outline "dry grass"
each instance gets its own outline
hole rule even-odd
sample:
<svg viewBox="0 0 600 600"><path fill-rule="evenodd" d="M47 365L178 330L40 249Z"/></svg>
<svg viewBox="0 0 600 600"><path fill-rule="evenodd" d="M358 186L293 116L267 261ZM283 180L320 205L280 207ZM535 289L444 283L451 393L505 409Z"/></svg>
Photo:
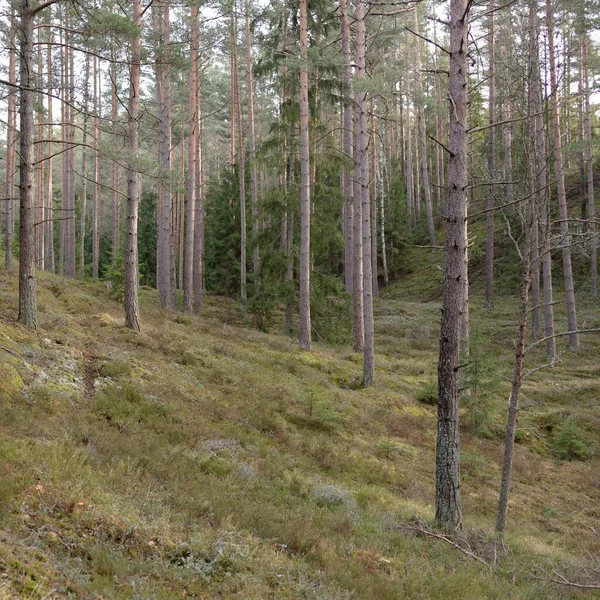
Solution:
<svg viewBox="0 0 600 600"><path fill-rule="evenodd" d="M551 456L552 431L568 418L584 429L590 445L598 446L600 380L597 363L599 336L586 338L579 356L564 354L562 366L534 375L525 385L520 440L516 455L507 552L488 570L441 542L402 531L390 524L432 518L436 408L417 402L418 388L435 378L439 308L432 286L423 286L417 275L384 291L377 307L378 358L377 382L371 389L353 389L361 373L360 358L346 347L316 346L312 353L301 353L291 339L244 327L232 300L208 297L201 319L159 311L153 292L143 291L141 335L123 329L121 307L107 299L102 285L73 281L42 273L39 278L40 330L31 334L15 324L16 273L0 272L0 462L1 476L0 597L31 598L351 598L570 598L571 592L528 577L538 563L568 565L587 553L598 553L599 460L595 455L586 461L558 461ZM467 535L491 543L502 450L501 440L483 439L467 429L463 433L463 490ZM492 317L474 300L472 318L499 357L498 368L509 378L512 368L512 340L516 332L515 308L509 297ZM508 380L492 403L490 419L501 428L509 389ZM589 324L599 321L595 308L582 302L580 312ZM544 360L537 350L529 359L528 369Z"/></svg>

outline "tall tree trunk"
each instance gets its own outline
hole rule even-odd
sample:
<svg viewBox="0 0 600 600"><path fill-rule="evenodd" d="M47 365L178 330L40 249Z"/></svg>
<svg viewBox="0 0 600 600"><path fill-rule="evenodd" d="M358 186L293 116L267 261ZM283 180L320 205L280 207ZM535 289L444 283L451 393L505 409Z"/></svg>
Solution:
<svg viewBox="0 0 600 600"><path fill-rule="evenodd" d="M44 224L45 206L45 190L44 179L45 165L44 146L45 148L44 135L45 130L44 123L45 114L44 116L43 71L42 65L43 47L41 41L41 30L38 28L37 37L37 86L39 91L37 99L38 117L37 135L38 137L37 160L37 200L36 233L36 266L41 269L45 269L45 228Z"/></svg>
<svg viewBox="0 0 600 600"><path fill-rule="evenodd" d="M446 529L455 529L461 527L462 517L460 486L459 439L459 379L461 310L463 310L464 292L465 235L467 176L467 133L468 107L467 103L468 51L468 14L470 3L466 0L451 0L450 10L449 121L450 130L449 138L447 230L446 237L446 259L443 289L442 314L438 371L438 407L436 461L436 522Z"/></svg>
<svg viewBox="0 0 600 600"><path fill-rule="evenodd" d="M553 360L556 355L556 344L554 334L554 311L552 273L552 263L550 249L550 224L549 191L547 184L547 151L542 112L542 91L539 55L539 32L537 10L537 2L533 0L529 6L529 35L532 45L531 51L530 84L530 90L535 131L538 180L538 187L540 191L540 220L542 236L541 248L542 252L542 274L544 297L544 336L546 340L546 354L549 361Z"/></svg>
<svg viewBox="0 0 600 600"><path fill-rule="evenodd" d="M247 89L248 97L248 151L250 167L250 185L252 216L252 236L253 258L253 270L255 291L258 291L260 284L259 277L260 257L258 237L259 231L259 212L257 182L257 171L255 159L255 133L254 110L253 66L252 59L250 29L249 0L245 0L245 26L246 48Z"/></svg>
<svg viewBox="0 0 600 600"><path fill-rule="evenodd" d="M377 171L376 167L377 163L375 127L375 112L374 99L371 97L371 134L370 138L371 152L371 165L369 183L369 187L371 202L371 252L372 274L372 288L373 298L377 298L379 294L378 279L378 259L377 232Z"/></svg>
<svg viewBox="0 0 600 600"><path fill-rule="evenodd" d="M344 91L344 99L342 105L342 149L344 162L342 169L342 193L344 200L344 243L345 289L348 294L353 295L353 226L354 216L352 170L349 166L353 156L352 148L353 144L352 136L353 130L352 108L349 100L352 88L352 63L350 53L350 28L348 14L347 0L340 0L343 70L342 76Z"/></svg>
<svg viewBox="0 0 600 600"><path fill-rule="evenodd" d="M69 205L70 212L68 216L67 224L66 255L65 272L69 277L76 278L76 223L75 186L75 82L74 51L72 47L68 49L68 78L69 118L67 128L69 148L66 153L68 157L67 177L68 181ZM72 35L69 35L69 44L72 45Z"/></svg>
<svg viewBox="0 0 600 600"><path fill-rule="evenodd" d="M113 161L112 168L112 244L111 263L114 268L117 264L117 257L119 253L120 239L120 196L119 187L120 183L119 170L119 165L117 161ZM116 60L116 53L113 49L111 68L111 74L112 84L111 89L112 93L111 102L111 112L113 135L116 144L118 109L117 67Z"/></svg>
<svg viewBox="0 0 600 600"><path fill-rule="evenodd" d="M420 40L416 38L415 43L417 64L416 62L417 74L417 91L419 99L419 114L420 130L421 152L421 158L423 186L426 208L429 238L429 242L431 246L436 246L435 230L433 216L433 211L429 176L426 127L424 105L424 91L421 61L421 47ZM414 8L414 20L415 32L419 34L419 24L417 7Z"/></svg>
<svg viewBox="0 0 600 600"><path fill-rule="evenodd" d="M300 193L301 224L300 263L299 276L300 280L299 297L299 344L301 349L310 350L312 345L311 336L310 291L310 177L309 146L309 116L308 93L308 52L307 29L307 0L300 0L299 4L300 10L300 92L299 96L300 114L300 162L301 170Z"/></svg>
<svg viewBox="0 0 600 600"><path fill-rule="evenodd" d="M579 350L579 336L577 332L577 326L576 309L572 269L569 226L565 187L560 126L558 108L558 95L553 28L553 13L551 0L546 0L546 18L548 33L549 56L550 64L551 102L554 146L554 166L557 183L557 189L561 237L562 255L568 326L570 333L569 338L571 351Z"/></svg>
<svg viewBox="0 0 600 600"><path fill-rule="evenodd" d="M158 162L160 170L160 182L158 188L157 213L157 227L158 231L157 248L157 283L159 294L159 300L162 308L170 310L175 309L175 299L173 275L174 261L172 242L171 172L171 103L170 56L169 48L170 38L169 5L160 3L153 8L153 17L159 36L159 46L155 55L155 69L157 85L158 113Z"/></svg>
<svg viewBox="0 0 600 600"><path fill-rule="evenodd" d="M52 97L54 93L53 84L53 69L52 50L53 38L52 31L50 28L48 34L47 59L48 87L49 98L48 96L48 152L47 167L46 190L46 213L44 218L46 231L45 236L46 249L45 254L45 269L53 272L55 268L54 251L54 213L53 190L53 138L54 134L53 117L53 104ZM51 7L48 7L48 23L51 23Z"/></svg>
<svg viewBox="0 0 600 600"><path fill-rule="evenodd" d="M196 4L192 4L190 9L191 13L190 24L190 64L189 87L189 124L188 147L187 196L187 212L185 222L186 226L185 245L185 262L183 287L184 291L184 312L192 312L194 303L193 293L194 261L194 239L196 200L196 179L198 152L198 51L199 40L198 23L199 8Z"/></svg>
<svg viewBox="0 0 600 600"><path fill-rule="evenodd" d="M590 267L591 273L591 292L593 297L598 297L598 281L597 248L595 213L594 188L594 177L593 162L590 99L589 54L590 39L586 35L584 46L584 69L585 91L585 132L586 152L587 186L588 210L587 212L589 221L588 230L590 241L590 245L591 263Z"/></svg>
<svg viewBox="0 0 600 600"><path fill-rule="evenodd" d="M19 24L20 100L19 112L20 118L20 217L19 242L20 246L19 261L19 322L29 329L36 329L37 319L35 264L35 207L33 174L34 170L34 160L33 137L34 133L33 114L34 93L33 88L35 84L33 76L33 11L29 0L20 0L19 11Z"/></svg>
<svg viewBox="0 0 600 600"><path fill-rule="evenodd" d="M382 155L378 164L378 170L377 174L379 181L379 197L380 219L380 232L382 255L382 263L384 280L384 284L387 286L389 282L389 278L387 260L386 237L385 232L385 200L384 179L382 171L383 169L382 164L384 159Z"/></svg>
<svg viewBox="0 0 600 600"><path fill-rule="evenodd" d="M493 182L495 178L495 69L494 26L494 13L492 12L489 17L488 42L489 66L488 77L489 83L488 118L489 125L487 151L488 183L488 189L486 223L486 268L485 291L485 307L492 310L494 306L493 290L494 282L494 225L495 219L494 208L494 187ZM494 10L493 2L490 6L490 10Z"/></svg>
<svg viewBox="0 0 600 600"><path fill-rule="evenodd" d="M79 266L80 272L80 276L84 277L85 271L85 248L86 226L87 198L87 149L86 145L88 142L87 125L89 108L89 85L84 85L84 103L83 126L82 140L83 144L82 151L82 184L81 207L80 234L80 262ZM90 68L90 56L86 53L85 62L85 80L89 82Z"/></svg>
<svg viewBox="0 0 600 600"><path fill-rule="evenodd" d="M413 151L411 117L411 85L410 87L411 75L408 67L406 70L406 116L405 120L406 130L406 183L407 197L408 217L414 229L416 227L417 217L415 205L414 186ZM407 37L407 56L410 56L410 47Z"/></svg>
<svg viewBox="0 0 600 600"><path fill-rule="evenodd" d="M138 208L141 191L138 160L139 156L139 106L140 90L142 13L140 0L132 0L133 14L133 23L136 30L136 36L131 47L131 57L129 89L127 145L128 149L128 174L127 191L128 189L125 241L124 305L125 311L125 326L135 331L140 331L138 292Z"/></svg>
<svg viewBox="0 0 600 600"><path fill-rule="evenodd" d="M373 309L372 267L371 254L371 225L369 185L368 145L366 91L360 90L355 95L356 117L357 129L355 135L355 180L358 176L361 201L363 290L364 337L363 358L363 387L369 387L374 381L374 332ZM357 0L355 15L356 45L356 65L355 76L358 88L364 88L364 82L366 78L366 37L365 18L366 8L364 0Z"/></svg>
<svg viewBox="0 0 600 600"><path fill-rule="evenodd" d="M232 12L232 72L234 103L236 111L237 148L238 164L240 211L240 297L242 314L245 320L246 314L247 292L247 235L246 212L245 169L245 151L243 133L243 128L238 71L237 48L237 17L235 5Z"/></svg>
<svg viewBox="0 0 600 600"><path fill-rule="evenodd" d="M100 228L100 188L99 184L100 180L100 165L99 156L100 132L99 123L100 97L99 72L97 57L94 55L93 66L93 104L94 108L93 127L94 148L93 153L93 174L92 203L92 278L97 279L99 275Z"/></svg>
<svg viewBox="0 0 600 600"><path fill-rule="evenodd" d="M202 298L204 287L204 239L205 235L204 230L204 192L203 169L202 136L203 128L202 121L201 98L201 89L200 80L198 76L197 109L198 131L196 147L196 156L195 160L196 166L195 174L196 182L194 227L193 276L194 300L194 312L196 315L200 314Z"/></svg>
<svg viewBox="0 0 600 600"><path fill-rule="evenodd" d="M7 143L6 166L6 188L5 221L6 234L5 241L5 269L12 269L12 264L14 237L14 207L16 160L16 145L17 139L16 134L17 130L16 123L16 98L17 90L14 86L9 88L7 115ZM9 64L8 68L9 84L14 85L16 81L15 55L16 41L16 26L17 22L13 8L12 12L9 37Z"/></svg>

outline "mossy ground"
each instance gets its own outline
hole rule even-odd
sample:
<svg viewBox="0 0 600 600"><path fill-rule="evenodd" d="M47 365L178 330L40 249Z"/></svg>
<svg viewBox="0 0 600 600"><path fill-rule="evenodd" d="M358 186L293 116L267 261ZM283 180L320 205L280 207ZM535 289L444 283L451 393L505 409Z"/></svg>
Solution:
<svg viewBox="0 0 600 600"><path fill-rule="evenodd" d="M595 451L600 439L600 335L585 336L577 356L566 352L566 338L559 339L562 363L528 377L524 389L509 518L508 551L490 555L502 457L502 432L512 372L517 309L514 298L499 298L494 313L484 310L476 292L472 304L472 322L495 353L504 384L491 404L487 436L465 427L461 436L465 535L490 567L475 561L441 541L400 529L402 523L432 521L434 488L435 407L418 401L419 389L435 380L439 315L435 255L418 258L423 268L383 291L376 305L377 383L366 391L355 384L361 376L361 357L348 348L316 344L312 353L300 352L293 339L244 327L234 301L207 296L200 319L159 310L154 291L141 290L142 333L124 330L121 306L109 300L104 286L39 273L39 330L33 334L16 325L16 272L0 272L0 519L0 598L303 598L326 599L365 598L570 598L579 592L530 577L555 568L578 577L577 564L600 552L600 462ZM555 436L567 422L576 424L591 455L585 460L558 460L552 451ZM599 309L582 297L578 314L587 327L600 327ZM528 370L544 362L543 351L537 348L526 357ZM559 330L566 319L557 306Z"/></svg>

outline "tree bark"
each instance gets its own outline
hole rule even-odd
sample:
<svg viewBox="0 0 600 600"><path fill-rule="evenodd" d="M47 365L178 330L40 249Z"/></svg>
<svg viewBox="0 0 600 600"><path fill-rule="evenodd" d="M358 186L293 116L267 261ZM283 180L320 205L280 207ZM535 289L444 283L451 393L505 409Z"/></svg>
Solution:
<svg viewBox="0 0 600 600"><path fill-rule="evenodd" d="M93 66L93 100L94 110L93 127L94 135L93 165L92 212L92 278L97 279L99 275L100 228L100 194L101 194L99 185L100 175L99 147L100 141L99 115L100 103L99 97L100 93L98 60L94 55Z"/></svg>
<svg viewBox="0 0 600 600"><path fill-rule="evenodd" d="M485 290L485 307L491 310L494 306L493 290L494 282L494 225L495 221L494 206L494 187L493 182L495 178L495 69L494 26L494 13L492 12L489 17L488 42L489 65L488 78L489 91L488 106L488 122L489 122L487 151L488 185L486 224L486 267ZM494 10L494 3L490 4L490 10Z"/></svg>
<svg viewBox="0 0 600 600"><path fill-rule="evenodd" d="M573 280L568 215L564 177L563 160L558 105L558 94L553 29L553 12L551 0L546 0L546 20L547 24L550 67L551 101L554 148L554 167L557 184L557 189L561 237L562 255L568 326L570 333L569 338L571 351L577 351L579 347L579 337L577 331L576 307Z"/></svg>
<svg viewBox="0 0 600 600"><path fill-rule="evenodd" d="M132 44L129 87L127 143L128 149L128 188L125 243L125 271L124 275L125 297L124 305L125 311L125 326L135 331L140 331L138 292L138 209L140 194L140 178L138 170L139 140L139 105L140 89L142 16L140 0L132 0L133 14L133 23L138 32Z"/></svg>
<svg viewBox="0 0 600 600"><path fill-rule="evenodd" d="M445 246L446 260L444 275L440 344L438 368L438 406L436 460L436 523L448 530L461 527L462 517L460 486L459 440L459 388L460 326L464 297L465 233L467 177L467 130L468 108L467 104L468 50L468 14L470 3L466 0L450 0L450 26L449 123L450 127L449 140L447 229Z"/></svg>
<svg viewBox="0 0 600 600"><path fill-rule="evenodd" d="M80 232L80 276L84 277L85 271L85 248L86 226L87 196L87 137L87 126L89 106L89 87L87 84L84 88L84 103L83 126L82 140L83 144L82 151L82 188L81 209ZM90 56L86 54L85 61L85 80L89 82L90 68Z"/></svg>
<svg viewBox="0 0 600 600"><path fill-rule="evenodd" d="M190 9L191 13L190 20L190 64L189 87L189 124L188 149L187 198L185 244L185 259L183 288L184 292L184 312L192 313L194 306L193 287L194 269L195 265L194 254L195 215L196 207L196 179L198 152L198 51L199 40L198 23L199 8L196 4L192 4Z"/></svg>
<svg viewBox="0 0 600 600"><path fill-rule="evenodd" d="M54 134L52 93L54 93L53 84L53 70L52 49L53 37L51 29L49 29L48 36L47 54L48 92L50 95L48 98L48 114L47 118L48 124L48 153L47 166L46 189L46 212L44 218L46 231L45 236L46 249L45 254L45 269L53 272L55 268L54 249L54 213L53 190L53 138ZM51 23L51 7L48 7L48 23Z"/></svg>
<svg viewBox="0 0 600 600"><path fill-rule="evenodd" d="M353 125L352 110L349 99L352 92L352 64L350 52L350 28L348 14L347 0L340 0L343 70L342 78L344 93L344 99L342 103L342 149L344 162L342 169L342 193L344 200L344 271L345 289L348 294L353 295L353 226L354 218L352 170L349 166L353 156Z"/></svg>
<svg viewBox="0 0 600 600"><path fill-rule="evenodd" d="M421 54L421 47L420 40L416 38L415 43L416 50L417 86L417 90L419 98L419 111L421 151L421 158L423 185L426 207L429 238L429 242L431 246L436 246L435 230L433 216L433 211L429 176L426 127L424 105L424 90L422 73ZM419 24L417 8L415 6L414 15L414 20L415 32L419 34Z"/></svg>
<svg viewBox="0 0 600 600"><path fill-rule="evenodd" d="M29 0L20 0L19 11L19 25L20 101L19 113L20 117L20 218L19 241L20 245L19 264L19 310L18 319L25 327L35 330L37 325L36 284L35 273L35 206L33 173L34 175L34 160L33 137L34 133L33 112L34 95L33 62L33 11Z"/></svg>
<svg viewBox="0 0 600 600"><path fill-rule="evenodd" d="M16 144L17 140L16 133L16 104L15 99L17 92L16 88L9 87L7 115L7 144L6 167L6 188L5 221L6 234L5 241L5 268L8 270L12 269L12 265L14 238L14 205L16 162ZM15 51L16 45L16 25L17 21L13 9L11 13L11 22L9 36L9 61L8 70L9 82L12 86L16 81Z"/></svg>
<svg viewBox="0 0 600 600"><path fill-rule="evenodd" d="M590 41L586 34L584 45L584 69L585 91L585 132L586 152L587 186L588 218L589 219L588 230L590 241L590 260L591 282L591 293L593 297L598 297L598 278L596 229L595 216L594 183L591 117L590 100L589 53Z"/></svg>
<svg viewBox="0 0 600 600"><path fill-rule="evenodd" d="M542 252L542 274L544 297L544 336L546 340L546 354L549 361L555 360L556 352L556 343L554 335L554 322L552 270L552 263L550 249L550 226L549 189L547 185L547 151L542 112L542 91L539 52L539 32L537 10L537 2L533 0L529 7L529 35L532 45L531 51L530 84L530 92L533 109L536 144L536 152L538 179L540 219L542 238L541 246Z"/></svg>
<svg viewBox="0 0 600 600"><path fill-rule="evenodd" d="M159 37L159 45L155 54L155 69L157 88L158 114L158 149L159 179L157 206L157 283L161 307L171 311L175 308L174 277L174 261L172 241L171 172L171 104L170 53L169 49L170 37L169 6L161 3L153 7L153 16Z"/></svg>
<svg viewBox="0 0 600 600"><path fill-rule="evenodd" d="M249 0L245 0L245 26L246 48L247 89L248 97L248 152L250 167L250 186L252 218L253 271L255 292L259 291L260 285L259 275L260 263L260 257L258 237L259 231L259 207L257 183L257 171L255 159L255 137L254 104L253 69L250 30Z"/></svg>
<svg viewBox="0 0 600 600"><path fill-rule="evenodd" d="M377 233L377 159L375 129L375 110L374 99L371 97L371 133L370 137L371 153L371 165L369 181L368 180L371 201L370 212L370 216L371 232L370 236L371 240L372 290L373 298L377 298L379 294L378 277L378 256Z"/></svg>
<svg viewBox="0 0 600 600"><path fill-rule="evenodd" d="M117 161L113 161L112 168L112 241L111 263L113 267L116 267L120 244L120 197L119 188L120 182L119 165ZM113 134L116 143L117 130L118 108L117 68L116 59L116 53L113 49L111 68L111 77L112 81L111 90L111 114Z"/></svg>
<svg viewBox="0 0 600 600"><path fill-rule="evenodd" d="M521 387L523 379L523 364L525 349L530 281L530 240L533 215L529 215L525 224L526 240L522 256L519 332L515 353L515 362L511 393L509 401L508 417L506 431L504 456L496 527L496 531L502 534L506 528L508 509L508 502L512 470L512 464Z"/></svg>
<svg viewBox="0 0 600 600"><path fill-rule="evenodd" d="M301 170L300 193L301 224L300 261L299 277L300 281L299 296L299 344L301 349L310 350L312 346L311 333L310 290L310 176L309 145L309 117L308 94L308 52L307 29L307 0L300 0L299 4L300 10L300 92L299 96L300 114L300 162Z"/></svg>

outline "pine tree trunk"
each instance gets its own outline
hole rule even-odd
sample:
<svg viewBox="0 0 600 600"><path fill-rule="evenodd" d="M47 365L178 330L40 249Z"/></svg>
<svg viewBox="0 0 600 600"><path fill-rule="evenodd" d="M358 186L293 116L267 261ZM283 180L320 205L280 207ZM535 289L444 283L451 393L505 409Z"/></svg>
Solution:
<svg viewBox="0 0 600 600"><path fill-rule="evenodd" d="M369 193L369 181L367 115L366 92L361 90L355 94L356 118L357 129L355 135L355 181L358 177L361 205L362 264L363 272L363 306L364 336L363 359L363 387L369 387L374 381L374 332L373 309L372 267L371 252L371 205ZM355 76L358 88L363 87L366 76L366 39L365 16L366 8L364 0L357 0L355 15L356 47L356 62Z"/></svg>
<svg viewBox="0 0 600 600"><path fill-rule="evenodd" d="M542 91L539 55L539 32L537 10L537 4L535 0L530 3L529 10L529 36L532 41L530 74L530 90L534 119L538 181L541 231L542 235L541 247L542 255L542 276L544 296L544 336L546 340L546 350L547 360L552 361L556 356L556 347L554 322L552 270L552 263L550 249L550 226L549 189L547 185L547 150L542 113Z"/></svg>
<svg viewBox="0 0 600 600"><path fill-rule="evenodd" d="M248 97L248 150L250 169L250 184L252 219L253 271L255 292L259 291L260 285L259 275L260 261L260 257L258 237L259 231L259 211L257 181L257 171L255 159L255 137L254 104L253 69L251 47L249 5L249 0L245 0L245 26L246 48L247 89Z"/></svg>
<svg viewBox="0 0 600 600"><path fill-rule="evenodd" d="M487 212L486 217L486 268L485 291L485 307L492 310L494 306L493 290L494 282L494 229L495 217L494 210L495 206L494 197L495 193L493 182L495 178L495 69L494 26L494 13L492 12L489 18L488 41L489 66L488 77L489 92L488 105L488 122L489 122L487 151L488 183ZM490 6L490 10L494 9L493 2Z"/></svg>
<svg viewBox="0 0 600 600"><path fill-rule="evenodd" d="M311 335L310 289L310 216L311 212L310 197L309 127L308 82L308 52L307 29L307 0L300 0L299 4L300 10L300 93L299 97L300 113L300 162L301 170L300 193L301 223L300 260L299 277L300 281L299 296L299 344L301 349L310 351L312 346Z"/></svg>
<svg viewBox="0 0 600 600"><path fill-rule="evenodd" d="M350 28L348 16L347 0L340 0L343 70L342 75L345 99L342 104L342 150L344 163L342 169L342 193L344 200L344 243L345 289L348 294L353 295L353 227L354 217L352 169L348 167L353 156L352 148L353 144L352 136L353 130L352 108L348 99L351 95L352 83L351 74L352 68L350 50Z"/></svg>
<svg viewBox="0 0 600 600"><path fill-rule="evenodd" d="M111 265L116 268L120 242L120 196L119 187L120 183L119 170L119 165L117 161L113 161L112 168L112 242ZM116 143L117 129L118 108L117 85L117 75L116 54L113 49L111 72L112 85L111 112L113 135Z"/></svg>
<svg viewBox="0 0 600 600"><path fill-rule="evenodd" d="M550 65L551 101L554 148L554 166L557 183L557 189L561 237L562 255L568 326L570 333L569 338L571 351L577 351L579 347L579 337L577 331L576 307L572 269L569 224L564 178L563 160L558 105L558 96L553 29L553 15L551 0L546 0L546 19L548 32L549 54Z"/></svg>
<svg viewBox="0 0 600 600"><path fill-rule="evenodd" d="M596 225L595 218L594 183L591 118L590 101L589 52L590 39L586 35L584 46L584 69L585 91L585 130L586 152L588 215L589 222L588 231L590 242L590 251L591 293L593 297L598 297L598 279Z"/></svg>
<svg viewBox="0 0 600 600"><path fill-rule="evenodd" d="M92 212L92 278L97 280L99 273L100 228L100 188L99 184L100 176L99 150L100 136L99 121L100 97L99 72L97 59L94 55L93 66L93 102L94 110L93 127L94 135L93 165Z"/></svg>
<svg viewBox="0 0 600 600"><path fill-rule="evenodd" d="M411 79L411 75L407 67L406 74L406 116L405 120L406 130L406 180L407 202L409 220L414 228L416 227L417 217L415 205L414 188L414 181L412 133L410 108L411 102L411 88L410 83ZM410 56L410 50L408 38L407 39L407 55Z"/></svg>
<svg viewBox="0 0 600 600"><path fill-rule="evenodd" d="M133 23L137 31L131 49L131 56L128 110L127 154L128 158L127 207L125 241L125 271L124 275L125 299L124 303L125 313L125 326L135 331L140 331L138 292L138 208L141 191L138 160L139 156L139 107L141 60L141 33L142 23L141 0L132 0L133 12Z"/></svg>
<svg viewBox="0 0 600 600"><path fill-rule="evenodd" d="M8 270L12 269L12 263L14 239L14 208L16 161L16 131L16 100L17 88L9 86L7 117L7 143L6 166L6 188L5 221L6 234L5 241L5 268ZM16 43L16 26L17 20L13 9L11 13L11 22L9 36L9 63L8 68L9 84L13 85L16 81L15 53Z"/></svg>
<svg viewBox="0 0 600 600"><path fill-rule="evenodd" d="M189 125L188 148L187 197L187 210L185 222L186 226L185 239L185 259L183 288L184 292L184 312L192 312L194 307L193 289L194 267L194 243L196 200L196 180L198 149L198 48L199 41L198 22L199 9L196 4L192 4L190 8L191 13L190 22L190 64L189 87Z"/></svg>
<svg viewBox="0 0 600 600"><path fill-rule="evenodd" d="M45 163L44 149L45 145L44 138L44 122L45 116L44 112L43 75L42 63L43 47L41 41L41 30L38 28L37 37L37 87L39 91L37 99L38 116L37 137L38 135L37 154L37 200L36 233L36 268L45 269L45 241L44 237L45 233L44 219L45 211L45 187L44 183Z"/></svg>
<svg viewBox="0 0 600 600"><path fill-rule="evenodd" d="M20 0L19 9L19 21L20 103L19 109L20 121L20 174L19 185L20 189L19 268L19 309L18 320L26 327L35 331L37 320L35 265L35 206L33 173L34 175L34 159L33 138L34 134L33 113L34 95L33 88L35 84L33 77L33 14L30 0Z"/></svg>
<svg viewBox="0 0 600 600"><path fill-rule="evenodd" d="M370 213L371 215L371 253L372 275L372 290L373 298L377 298L379 294L378 277L378 259L377 232L377 183L376 168L377 160L375 130L375 111L374 100L372 97L371 102L371 134L370 138L371 152L371 163L370 176L368 181L371 201Z"/></svg>
<svg viewBox="0 0 600 600"><path fill-rule="evenodd" d="M83 144L82 151L82 188L81 209L80 232L80 276L84 277L85 271L85 248L86 226L87 198L87 149L86 145L88 142L87 137L87 126L89 107L89 85L84 86L84 104L83 127L82 140ZM90 57L88 53L85 58L85 80L89 82L90 68Z"/></svg>
<svg viewBox="0 0 600 600"><path fill-rule="evenodd" d="M426 207L429 238L429 242L431 246L436 246L435 230L433 216L433 211L429 176L426 127L424 107L424 91L421 61L421 50L420 39L415 40L417 67L417 89L419 100L420 139L421 143L421 158L423 185ZM417 8L414 9L414 24L416 33L419 33L419 23L418 19Z"/></svg>
<svg viewBox="0 0 600 600"><path fill-rule="evenodd" d="M54 251L54 213L53 190L53 138L54 134L53 117L53 106L52 95L54 94L53 83L53 70L52 49L53 37L51 29L49 28L47 52L48 92L50 95L48 98L48 152L47 169L46 188L46 212L44 220L44 225L46 229L45 238L46 247L45 256L45 269L53 272L55 268ZM48 7L48 22L51 23L51 7Z"/></svg>
<svg viewBox="0 0 600 600"><path fill-rule="evenodd" d="M465 235L467 176L467 133L468 107L467 103L468 51L468 0L451 0L450 13L449 132L448 195L446 245L446 259L443 288L442 315L438 369L438 406L436 460L436 523L448 530L460 528L462 520L460 485L459 440L459 378L461 313L463 309L464 293Z"/></svg>
<svg viewBox="0 0 600 600"><path fill-rule="evenodd" d="M196 180L194 228L193 280L194 296L194 314L199 315L201 310L202 296L204 289L204 223L204 194L202 140L202 131L201 88L199 76L198 78L197 107L198 133L196 147L196 156L195 161L196 165L195 174Z"/></svg>

